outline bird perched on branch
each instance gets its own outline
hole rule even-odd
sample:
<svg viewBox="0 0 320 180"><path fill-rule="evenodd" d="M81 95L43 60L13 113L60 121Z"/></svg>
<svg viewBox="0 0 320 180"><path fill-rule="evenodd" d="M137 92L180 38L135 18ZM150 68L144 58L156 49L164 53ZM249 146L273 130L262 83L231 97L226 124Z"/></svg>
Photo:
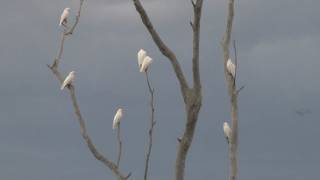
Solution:
<svg viewBox="0 0 320 180"><path fill-rule="evenodd" d="M65 26L67 22L67 17L68 19L69 15L70 8L66 8L63 10L63 14L62 12L60 19L59 26L64 25Z"/></svg>
<svg viewBox="0 0 320 180"><path fill-rule="evenodd" d="M140 72L146 72L149 66L152 62L153 61L152 58L151 58L148 56L147 55L144 59L140 69Z"/></svg>
<svg viewBox="0 0 320 180"><path fill-rule="evenodd" d="M223 127L224 134L226 139L229 145L231 136L232 131L230 127L227 122L224 122Z"/></svg>
<svg viewBox="0 0 320 180"><path fill-rule="evenodd" d="M236 70L236 66L235 65L231 60L231 58L229 58L227 62L227 69L228 73L230 73L231 74L233 78L235 78Z"/></svg>
<svg viewBox="0 0 320 180"><path fill-rule="evenodd" d="M118 128L121 120L123 116L123 112L122 108L119 108L116 113L114 117L113 124L113 129L114 129Z"/></svg>
<svg viewBox="0 0 320 180"><path fill-rule="evenodd" d="M140 49L137 55L138 63L140 70L140 72L146 72L149 66L152 62L153 61L152 58L151 59L148 55L147 57L147 53L144 49Z"/></svg>
<svg viewBox="0 0 320 180"><path fill-rule="evenodd" d="M75 78L75 71L71 71L65 79L62 84L60 89L63 90L65 87L73 82Z"/></svg>
<svg viewBox="0 0 320 180"><path fill-rule="evenodd" d="M146 51L142 49L140 49L137 55L139 68L141 68L142 64L144 59L147 55Z"/></svg>

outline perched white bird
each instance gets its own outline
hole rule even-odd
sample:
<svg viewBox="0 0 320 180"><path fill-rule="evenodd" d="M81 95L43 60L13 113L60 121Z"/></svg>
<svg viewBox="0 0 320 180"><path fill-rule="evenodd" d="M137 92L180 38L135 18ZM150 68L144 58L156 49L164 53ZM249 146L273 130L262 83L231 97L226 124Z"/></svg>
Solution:
<svg viewBox="0 0 320 180"><path fill-rule="evenodd" d="M75 78L75 71L71 71L65 79L61 86L61 90L63 90L65 87L73 82Z"/></svg>
<svg viewBox="0 0 320 180"><path fill-rule="evenodd" d="M119 108L116 113L114 117L113 124L113 129L114 129L118 128L121 120L123 116L123 112L122 108Z"/></svg>
<svg viewBox="0 0 320 180"><path fill-rule="evenodd" d="M141 68L142 65L144 60L147 55L146 51L142 49L140 49L137 55L139 68Z"/></svg>
<svg viewBox="0 0 320 180"><path fill-rule="evenodd" d="M63 10L63 14L62 12L60 19L59 26L64 25L65 25L66 22L67 24L67 19L69 15L70 8L66 8Z"/></svg>
<svg viewBox="0 0 320 180"><path fill-rule="evenodd" d="M227 122L224 122L223 127L224 134L229 145L231 136L232 131L230 127Z"/></svg>
<svg viewBox="0 0 320 180"><path fill-rule="evenodd" d="M227 71L231 74L234 79L235 77L235 75L236 71L235 73L236 69L235 64L233 64L233 63L230 58L229 58L227 62Z"/></svg>
<svg viewBox="0 0 320 180"><path fill-rule="evenodd" d="M148 56L147 55L144 59L140 69L140 72L146 72L149 66L152 62L153 61L152 58L151 58Z"/></svg>

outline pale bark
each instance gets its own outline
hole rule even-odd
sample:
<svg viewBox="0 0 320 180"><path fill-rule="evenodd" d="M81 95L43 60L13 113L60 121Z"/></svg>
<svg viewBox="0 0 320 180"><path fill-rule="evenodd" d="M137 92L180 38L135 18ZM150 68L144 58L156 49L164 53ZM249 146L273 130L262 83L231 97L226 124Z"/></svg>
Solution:
<svg viewBox="0 0 320 180"><path fill-rule="evenodd" d="M194 14L194 21L190 23L192 27L193 33L193 53L192 60L193 82L193 86L194 87L190 88L186 80L182 70L176 56L162 40L153 26L147 14L139 0L132 0L134 3L136 9L140 16L143 23L147 29L153 40L163 55L166 56L171 63L180 86L180 90L185 104L186 118L186 122L184 132L182 137L179 142L177 153L175 169L175 174L176 180L184 180L185 163L190 146L191 146L198 118L202 103L202 96L200 75L199 64L199 52L200 30L200 23L202 8L203 0L198 0L192 3Z"/></svg>
<svg viewBox="0 0 320 180"><path fill-rule="evenodd" d="M118 168L118 166L106 157L101 154L97 149L88 134L86 128L85 121L81 113L80 108L78 104L75 92L75 88L72 84L67 86L68 90L74 110L76 116L80 126L80 131L81 135L94 157L101 162L112 171L117 178L119 180L125 180L129 178L131 174L130 172L127 176L126 176L122 174ZM53 65L48 65L48 66L61 84L62 83L64 79L62 75L59 71L58 69L63 53L64 48L64 44L66 37L72 35L78 23L80 18L81 10L84 0L80 0L80 4L76 18L76 19L75 23L70 27L72 28L65 27L67 28L63 30L61 39L60 46L58 53L52 64Z"/></svg>
<svg viewBox="0 0 320 180"><path fill-rule="evenodd" d="M231 109L231 127L232 131L230 140L229 149L230 171L229 180L236 180L238 175L238 160L237 156L238 142L238 104L237 100L238 92L236 88L235 78L238 76L232 77L232 76L227 70L227 66L226 66L228 58L230 57L229 51L232 29L234 13L234 0L228 0L228 8L227 25L223 40L222 47L223 45L224 63L224 68L225 78L227 82L228 91L229 97L230 95Z"/></svg>
<svg viewBox="0 0 320 180"><path fill-rule="evenodd" d="M162 40L159 35L154 28L147 14L139 0L132 0L138 13L139 13L142 21L145 26L150 34L154 42L157 46L162 54L168 58L171 63L175 73L180 85L181 92L183 96L183 97L185 101L186 96L186 92L189 87L182 70L180 65L174 53Z"/></svg>

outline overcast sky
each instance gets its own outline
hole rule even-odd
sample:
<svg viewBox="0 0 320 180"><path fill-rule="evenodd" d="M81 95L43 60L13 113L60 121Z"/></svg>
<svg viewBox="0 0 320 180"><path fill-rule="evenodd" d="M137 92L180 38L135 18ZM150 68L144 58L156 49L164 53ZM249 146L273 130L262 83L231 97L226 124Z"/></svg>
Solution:
<svg viewBox="0 0 320 180"><path fill-rule="evenodd" d="M320 61L320 0L236 0L236 13L233 37L238 43L239 64L238 85L246 85L239 97L240 134L239 161L239 180L295 180L319 178L320 145L319 141L320 91L319 71ZM60 70L66 74L72 70L76 71L76 80L77 96L91 136L98 149L111 159L115 160L117 149L116 134L112 129L113 115L118 106L123 106L125 115L122 125L124 151L121 170L126 173L133 172L132 179L138 180L143 178L144 155L149 118L147 88L143 74L138 72L136 53L140 48L144 48L154 60L150 70L150 77L155 90L156 112L156 121L154 147L151 160L150 180L174 179L174 167L177 145L176 138L182 135L185 120L183 103L177 81L169 62L158 50L140 20L131 0L85 0L80 22L73 36L67 39ZM59 90L60 85L45 65L52 63L58 49L61 29L58 25L60 14L66 6L71 8L71 20L73 22L78 4L78 0L1 0L0 5L0 83L0 179L7 180L61 180L114 179L114 175L99 162L95 160L81 138L78 125L67 92ZM229 120L229 104L223 72L221 41L225 26L227 0L204 0L201 36L201 50L200 59L203 88L203 103L193 143L186 164L186 180L227 179L228 171L227 145L223 136L222 125L224 121ZM189 24L192 14L190 0L141 0L150 16L151 20L163 39L176 54L189 81L191 80L191 30Z"/></svg>

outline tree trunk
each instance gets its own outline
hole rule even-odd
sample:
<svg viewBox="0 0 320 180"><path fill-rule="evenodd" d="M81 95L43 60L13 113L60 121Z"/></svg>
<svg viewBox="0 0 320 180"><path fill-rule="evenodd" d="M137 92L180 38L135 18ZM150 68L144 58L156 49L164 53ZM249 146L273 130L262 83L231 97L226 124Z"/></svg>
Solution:
<svg viewBox="0 0 320 180"><path fill-rule="evenodd" d="M186 103L186 119L187 121L184 132L183 137L181 138L177 154L176 163L176 180L183 180L184 178L185 161L187 156L188 151L192 142L197 122L202 103L202 98L201 93L197 93L196 91L191 91L193 92L189 94L192 96L188 96Z"/></svg>

